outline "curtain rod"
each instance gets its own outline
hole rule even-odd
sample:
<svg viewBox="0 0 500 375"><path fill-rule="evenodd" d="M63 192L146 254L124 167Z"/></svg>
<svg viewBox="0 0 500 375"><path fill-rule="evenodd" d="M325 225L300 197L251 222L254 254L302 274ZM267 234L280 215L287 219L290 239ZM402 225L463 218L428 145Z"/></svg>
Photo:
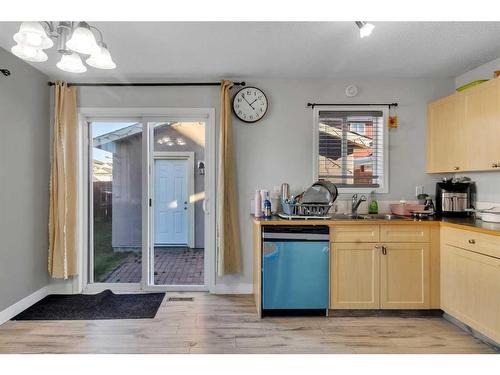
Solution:
<svg viewBox="0 0 500 375"><path fill-rule="evenodd" d="M318 103L307 103L307 107L311 107L313 110L315 106L383 106L394 107L398 107L398 103L394 102L394 103L349 103L334 103L330 104Z"/></svg>
<svg viewBox="0 0 500 375"><path fill-rule="evenodd" d="M219 86L222 84L219 82L181 82L159 83L155 82L151 83L148 82L144 83L74 83L72 82L67 84L69 86L77 86L110 87L123 87L127 86L138 87L151 87L174 86ZM243 81L241 82L234 82L234 86L244 86L247 84ZM56 82L48 82L48 86L54 86Z"/></svg>

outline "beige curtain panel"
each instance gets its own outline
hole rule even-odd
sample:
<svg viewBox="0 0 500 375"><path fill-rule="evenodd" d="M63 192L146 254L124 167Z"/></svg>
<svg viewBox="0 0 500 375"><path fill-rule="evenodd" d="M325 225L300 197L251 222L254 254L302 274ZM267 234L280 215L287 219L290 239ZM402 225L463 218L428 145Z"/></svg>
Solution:
<svg viewBox="0 0 500 375"><path fill-rule="evenodd" d="M49 221L49 245L48 268L49 274L54 278L62 278L66 279L77 274L76 255L77 196L76 174L77 140L77 120L76 87L68 87L66 83L55 82L53 144L50 183Z"/></svg>
<svg viewBox="0 0 500 375"><path fill-rule="evenodd" d="M220 102L220 126L219 165L217 211L218 218L217 225L218 274L220 275L235 273L241 272L240 237L237 192L235 173L235 162L232 130L231 115L230 90L234 82L223 80L221 81Z"/></svg>

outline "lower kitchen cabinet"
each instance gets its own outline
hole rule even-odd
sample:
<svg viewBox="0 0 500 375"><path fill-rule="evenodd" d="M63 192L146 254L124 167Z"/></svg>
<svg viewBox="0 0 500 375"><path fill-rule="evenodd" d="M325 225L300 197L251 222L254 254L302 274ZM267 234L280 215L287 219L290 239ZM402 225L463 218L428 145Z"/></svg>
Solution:
<svg viewBox="0 0 500 375"><path fill-rule="evenodd" d="M441 252L441 307L447 313L497 342L500 342L500 259L444 243Z"/></svg>
<svg viewBox="0 0 500 375"><path fill-rule="evenodd" d="M380 308L385 309L428 309L430 306L430 267L429 263L430 255L430 245L427 243L390 243L382 245L385 249L381 252L380 259Z"/></svg>
<svg viewBox="0 0 500 375"><path fill-rule="evenodd" d="M429 263L430 245L426 243L394 243L388 244L366 243L332 243L330 289L330 309L430 309L430 268Z"/></svg>
<svg viewBox="0 0 500 375"><path fill-rule="evenodd" d="M380 255L375 243L332 243L330 260L331 264L330 269L330 309L379 309L379 303Z"/></svg>

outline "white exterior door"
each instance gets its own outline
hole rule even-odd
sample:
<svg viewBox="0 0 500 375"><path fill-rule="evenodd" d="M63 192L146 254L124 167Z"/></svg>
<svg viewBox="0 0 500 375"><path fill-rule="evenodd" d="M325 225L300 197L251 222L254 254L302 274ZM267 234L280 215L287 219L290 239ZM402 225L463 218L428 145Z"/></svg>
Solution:
<svg viewBox="0 0 500 375"><path fill-rule="evenodd" d="M184 159L156 159L154 162L154 172L155 180L153 205L154 209L154 223L155 245L188 245L188 186L187 181L188 165L188 161Z"/></svg>

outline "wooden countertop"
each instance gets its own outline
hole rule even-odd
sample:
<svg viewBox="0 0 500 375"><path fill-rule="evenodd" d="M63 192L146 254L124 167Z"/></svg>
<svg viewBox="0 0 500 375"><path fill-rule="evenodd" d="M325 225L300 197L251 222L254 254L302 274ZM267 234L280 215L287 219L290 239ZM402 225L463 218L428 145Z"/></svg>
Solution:
<svg viewBox="0 0 500 375"><path fill-rule="evenodd" d="M435 218L419 220L415 219L399 220L369 219L365 220L341 219L329 219L293 220L283 219L277 216L273 216L269 219L257 218L251 215L254 223L261 226L272 225L326 225L330 226L339 225L391 225L426 225L452 227L459 229L477 232L491 235L500 236L500 224L484 222L473 218Z"/></svg>

